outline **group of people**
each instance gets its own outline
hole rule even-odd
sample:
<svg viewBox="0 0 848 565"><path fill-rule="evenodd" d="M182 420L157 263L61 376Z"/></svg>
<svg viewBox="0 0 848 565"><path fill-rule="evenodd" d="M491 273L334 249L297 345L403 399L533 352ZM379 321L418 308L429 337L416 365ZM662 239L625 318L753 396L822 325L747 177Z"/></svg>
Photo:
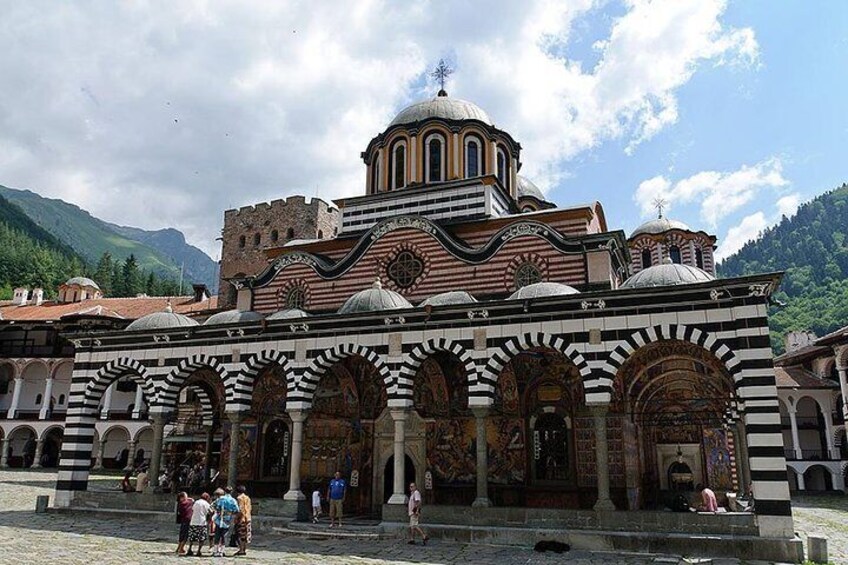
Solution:
<svg viewBox="0 0 848 565"><path fill-rule="evenodd" d="M336 527L342 528L343 505L347 488L347 483L338 470L329 483L327 490L327 498L329 505L330 528ZM409 544L415 545L416 533L420 536L422 544L426 545L429 538L420 527L420 517L423 500L422 496L415 483L410 483L409 488L410 492L408 500L409 532ZM318 524L322 513L322 497L320 489L316 488L312 494L313 523Z"/></svg>
<svg viewBox="0 0 848 565"><path fill-rule="evenodd" d="M239 549L231 556L243 556L247 554L247 546L252 540L252 502L243 485L236 488L237 496L233 497L231 487L217 489L214 493L214 501L206 491L196 500L189 497L186 492L180 492L177 496L176 520L179 525L179 536L176 554L182 556L203 556L202 550L207 541L212 557L223 557L225 544ZM196 551L192 550L196 543Z"/></svg>

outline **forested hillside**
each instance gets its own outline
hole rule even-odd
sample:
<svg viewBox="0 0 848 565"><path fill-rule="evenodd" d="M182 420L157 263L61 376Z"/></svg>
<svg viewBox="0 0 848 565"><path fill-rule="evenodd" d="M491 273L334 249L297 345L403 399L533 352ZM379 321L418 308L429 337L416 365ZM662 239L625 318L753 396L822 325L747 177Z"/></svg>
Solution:
<svg viewBox="0 0 848 565"><path fill-rule="evenodd" d="M778 352L783 352L783 335L788 331L810 329L820 336L848 324L848 183L828 192L801 206L792 218L784 217L778 225L768 229L756 240L748 243L738 252L719 265L720 276L727 277L760 272L785 270L786 274L780 289L774 297L785 303L784 307L773 307L771 322L773 345Z"/></svg>

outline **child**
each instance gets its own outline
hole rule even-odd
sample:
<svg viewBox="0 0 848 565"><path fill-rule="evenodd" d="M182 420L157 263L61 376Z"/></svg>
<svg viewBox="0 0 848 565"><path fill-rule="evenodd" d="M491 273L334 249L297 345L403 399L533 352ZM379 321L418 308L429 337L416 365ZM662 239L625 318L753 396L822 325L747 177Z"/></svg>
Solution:
<svg viewBox="0 0 848 565"><path fill-rule="evenodd" d="M321 513L321 497L319 489L316 488L312 494L313 521L312 522L317 524L319 520Z"/></svg>

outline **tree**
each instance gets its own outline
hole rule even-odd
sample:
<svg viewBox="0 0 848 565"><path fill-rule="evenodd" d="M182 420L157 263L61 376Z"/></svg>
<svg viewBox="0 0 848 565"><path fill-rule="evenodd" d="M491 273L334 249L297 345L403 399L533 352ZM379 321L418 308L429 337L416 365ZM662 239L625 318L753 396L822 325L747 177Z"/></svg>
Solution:
<svg viewBox="0 0 848 565"><path fill-rule="evenodd" d="M104 296L113 296L113 279L114 267L112 257L109 252L104 252L99 261L96 269L94 273L93 278L98 284L103 292Z"/></svg>
<svg viewBox="0 0 848 565"><path fill-rule="evenodd" d="M144 292L144 285L141 273L134 255L132 253L124 262L122 271L122 275L124 286L124 296L133 297Z"/></svg>

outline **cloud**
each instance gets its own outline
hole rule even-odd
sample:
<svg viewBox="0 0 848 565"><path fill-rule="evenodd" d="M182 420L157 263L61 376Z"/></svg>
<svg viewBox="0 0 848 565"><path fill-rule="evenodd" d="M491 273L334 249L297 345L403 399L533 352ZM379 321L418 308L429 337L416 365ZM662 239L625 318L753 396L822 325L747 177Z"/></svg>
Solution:
<svg viewBox="0 0 848 565"><path fill-rule="evenodd" d="M726 236L720 243L716 250L715 256L718 263L741 249L748 242L757 238L760 233L768 227L769 223L763 212L757 212L745 217L738 226L730 228Z"/></svg>
<svg viewBox="0 0 848 565"><path fill-rule="evenodd" d="M794 193L789 195L779 198L776 204L779 215L789 217L793 216L800 204L800 194Z"/></svg>
<svg viewBox="0 0 848 565"><path fill-rule="evenodd" d="M738 170L728 172L704 171L674 182L663 176L654 177L640 183L634 195L634 200L639 205L642 216L646 216L653 213L655 199L661 198L667 201L670 207L679 204L700 203L700 219L712 228L716 228L720 220L752 201L759 191L765 188L777 188L786 186L789 182L784 178L780 159L772 158L752 166L742 165Z"/></svg>
<svg viewBox="0 0 848 565"><path fill-rule="evenodd" d="M703 65L754 65L759 57L754 31L724 26L725 0L625 0L623 15L611 20L607 35L596 43L598 62L591 68L568 56L572 30L582 19L597 17L607 6L595 0L398 3L381 0L356 2L246 3L221 1L52 3L45 0L8 4L0 21L0 33L7 39L0 62L0 184L29 188L74 202L109 221L149 228L172 226L184 231L190 241L215 255L223 209L298 193L329 199L363 193L365 171L358 154L401 106L434 92L423 80L428 67L447 54L459 69L449 87L451 95L474 100L525 146L525 171L546 188L567 177L569 160L610 140L622 140L628 153L678 120L677 92Z"/></svg>

